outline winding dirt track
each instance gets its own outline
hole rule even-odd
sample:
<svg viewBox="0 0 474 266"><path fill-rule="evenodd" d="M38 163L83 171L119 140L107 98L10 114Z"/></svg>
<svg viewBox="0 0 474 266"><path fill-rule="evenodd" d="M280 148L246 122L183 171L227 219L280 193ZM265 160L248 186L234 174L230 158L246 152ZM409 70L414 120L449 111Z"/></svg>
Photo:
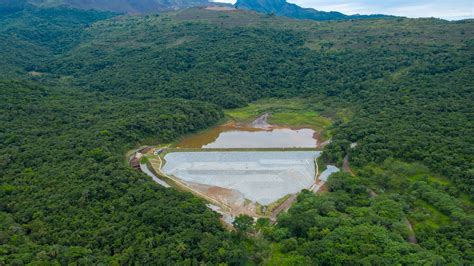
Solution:
<svg viewBox="0 0 474 266"><path fill-rule="evenodd" d="M342 167L343 171L348 173L352 175L350 176L355 176L355 175L350 167L349 160L349 155L346 155L344 158L343 162L343 166Z"/></svg>
<svg viewBox="0 0 474 266"><path fill-rule="evenodd" d="M413 244L417 244L418 243L416 237L415 233L413 229L412 225L409 220L405 217L404 219L404 223L405 223L409 231L408 239L407 239L409 243ZM369 187L368 191L371 198L377 197L379 195L371 189Z"/></svg>
<svg viewBox="0 0 474 266"><path fill-rule="evenodd" d="M277 217L281 212L285 212L290 208L293 203L297 198L297 194L293 194L286 200L276 208L272 212L269 217L272 222L276 222Z"/></svg>
<svg viewBox="0 0 474 266"><path fill-rule="evenodd" d="M286 200L276 208L272 212L269 217L272 222L276 222L277 216L282 212L286 212L291 207L293 203L297 198L297 194L293 194ZM317 181L319 174L319 166L317 162L317 159L313 159L316 167L316 171L314 180L315 182L311 187L309 190L314 192L315 194L319 189L320 187L324 185L325 182L321 182L317 185Z"/></svg>
<svg viewBox="0 0 474 266"><path fill-rule="evenodd" d="M412 226L410 222L406 217L405 219L405 223L407 226L409 230L409 232L408 241L413 244L417 244L418 243Z"/></svg>

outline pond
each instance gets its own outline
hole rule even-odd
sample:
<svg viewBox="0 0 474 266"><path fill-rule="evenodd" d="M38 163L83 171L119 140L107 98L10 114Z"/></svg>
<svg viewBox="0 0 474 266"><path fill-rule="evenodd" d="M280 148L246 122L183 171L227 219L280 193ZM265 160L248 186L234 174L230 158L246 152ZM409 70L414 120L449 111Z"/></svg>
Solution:
<svg viewBox="0 0 474 266"><path fill-rule="evenodd" d="M315 160L321 152L317 151L319 134L315 130L308 128L293 128L269 124L267 120L271 114L263 114L252 122L244 124L233 121L187 137L181 140L176 146L178 150L164 154L164 163L161 170L165 175L176 177L192 190L213 199L230 207L233 214L243 213L256 217L258 206L267 206L286 196L294 194L306 188L311 188L315 181ZM300 148L308 150L283 150L290 148ZM186 151L185 149L195 149Z"/></svg>
<svg viewBox="0 0 474 266"><path fill-rule="evenodd" d="M176 146L180 148L192 148L215 149L250 148L313 148L317 147L316 132L312 129L305 128L301 129L295 129L273 126L260 127L253 125L239 125L232 122L184 139Z"/></svg>

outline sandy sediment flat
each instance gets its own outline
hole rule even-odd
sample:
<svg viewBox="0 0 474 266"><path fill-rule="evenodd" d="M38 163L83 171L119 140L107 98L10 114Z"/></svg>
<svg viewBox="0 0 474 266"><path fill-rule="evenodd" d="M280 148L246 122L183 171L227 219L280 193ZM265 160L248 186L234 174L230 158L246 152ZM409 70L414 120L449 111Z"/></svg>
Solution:
<svg viewBox="0 0 474 266"><path fill-rule="evenodd" d="M165 173L176 177L184 181L211 186L220 187L237 191L243 194L245 198L263 205L267 205L289 194L296 193L305 188L309 188L314 181L315 170L314 159L321 154L317 151L300 151L266 152L255 151L257 152L184 152L168 153L165 157L166 163L161 170Z"/></svg>

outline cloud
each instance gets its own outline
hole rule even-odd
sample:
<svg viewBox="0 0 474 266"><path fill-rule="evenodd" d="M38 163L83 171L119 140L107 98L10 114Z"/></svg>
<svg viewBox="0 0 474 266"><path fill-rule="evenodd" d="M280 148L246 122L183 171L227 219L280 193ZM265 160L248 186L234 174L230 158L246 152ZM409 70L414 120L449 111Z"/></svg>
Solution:
<svg viewBox="0 0 474 266"><path fill-rule="evenodd" d="M397 15L411 17L433 17L442 18L450 20L454 20L470 18L474 18L473 6L473 2L465 5L458 5L451 3L447 3L439 4L435 3L415 4L395 7L390 10L394 15Z"/></svg>
<svg viewBox="0 0 474 266"><path fill-rule="evenodd" d="M452 20L470 18L474 18L474 0L384 0L357 0L353 1L343 0L288 0L289 2L297 4L303 7L311 7L323 11L338 11L347 14L385 14L410 17L434 17ZM219 0L219 2L235 3L235 0Z"/></svg>
<svg viewBox="0 0 474 266"><path fill-rule="evenodd" d="M288 1L306 7L310 7L324 11L339 11L348 14L386 14L410 17L435 17L447 19L455 19L474 18L474 1L470 0L452 0L448 1L434 0L417 0L413 1L401 0L387 0L383 1L367 0L350 1L344 0L335 0L331 1L319 0L290 0Z"/></svg>

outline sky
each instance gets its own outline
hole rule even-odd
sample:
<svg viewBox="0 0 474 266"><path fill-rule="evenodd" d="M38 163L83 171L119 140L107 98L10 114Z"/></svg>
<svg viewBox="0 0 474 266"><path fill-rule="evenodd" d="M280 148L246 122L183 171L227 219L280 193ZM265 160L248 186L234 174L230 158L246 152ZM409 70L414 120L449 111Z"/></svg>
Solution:
<svg viewBox="0 0 474 266"><path fill-rule="evenodd" d="M384 14L409 17L415 18L420 17L432 17L441 18L449 20L456 20L470 18L474 18L474 0L352 0L354 1L340 0L287 0L288 2L297 4L303 7L309 7L323 11L338 11L347 14ZM214 0L220 2L235 3L235 0Z"/></svg>

